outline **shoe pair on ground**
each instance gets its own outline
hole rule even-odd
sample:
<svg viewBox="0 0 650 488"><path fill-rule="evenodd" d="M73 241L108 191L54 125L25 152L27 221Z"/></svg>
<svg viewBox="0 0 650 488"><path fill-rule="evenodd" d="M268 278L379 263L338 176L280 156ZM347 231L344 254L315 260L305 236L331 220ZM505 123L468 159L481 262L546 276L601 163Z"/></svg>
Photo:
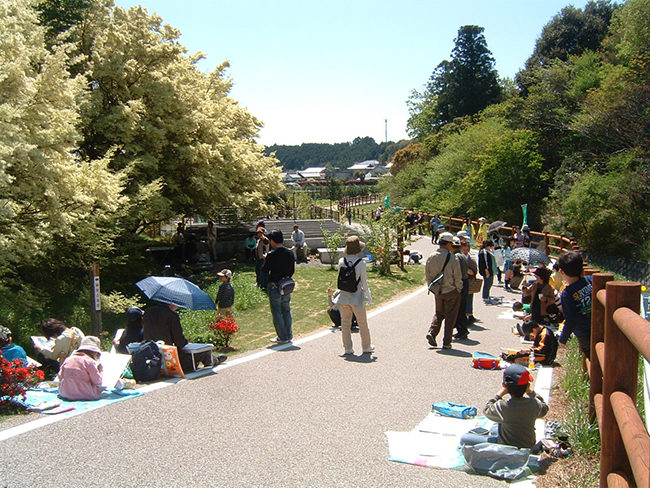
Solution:
<svg viewBox="0 0 650 488"><path fill-rule="evenodd" d="M374 345L371 345L369 349L363 351L363 354L372 354L375 350L375 349ZM341 355L344 356L349 356L354 355L354 352L352 351L346 351Z"/></svg>

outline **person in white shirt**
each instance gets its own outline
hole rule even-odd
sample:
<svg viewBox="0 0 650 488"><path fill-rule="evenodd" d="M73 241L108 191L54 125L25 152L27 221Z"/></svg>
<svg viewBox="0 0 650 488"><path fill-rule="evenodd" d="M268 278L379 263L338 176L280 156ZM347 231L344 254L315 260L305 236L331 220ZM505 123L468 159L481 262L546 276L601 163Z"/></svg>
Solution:
<svg viewBox="0 0 650 488"><path fill-rule="evenodd" d="M291 237L293 244L294 251L296 258L296 262L307 262L306 253L306 248L305 237L304 233L297 224L293 226L293 232L291 233Z"/></svg>
<svg viewBox="0 0 650 488"><path fill-rule="evenodd" d="M357 284L356 291L352 292L341 290L338 299L338 306L341 317L341 330L345 356L354 354L351 331L352 317L356 316L358 326L361 339L362 353L367 354L374 352L374 347L371 343L371 339L366 314L366 303L370 304L372 299L367 280L366 264L363 258L366 244L359 240L358 236L351 236L346 241L344 256L339 261L339 269L353 265Z"/></svg>

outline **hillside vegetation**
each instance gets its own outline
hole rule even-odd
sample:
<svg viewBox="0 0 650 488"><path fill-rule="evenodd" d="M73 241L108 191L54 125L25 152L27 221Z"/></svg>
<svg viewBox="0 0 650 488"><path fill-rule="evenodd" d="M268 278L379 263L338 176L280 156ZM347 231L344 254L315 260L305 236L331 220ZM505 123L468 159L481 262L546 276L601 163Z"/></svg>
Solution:
<svg viewBox="0 0 650 488"><path fill-rule="evenodd" d="M513 81L498 78L481 26L461 26L450 59L439 63L422 91L414 91L409 101L410 111L409 130L415 141L395 155L394 177L383 181L379 190L398 199L406 206L458 216L484 217L521 223L521 204L528 203L529 220L535 228L575 236L582 246L597 252L643 259L650 258L650 50L650 0L629 0L621 5L601 0L589 3L582 9L567 6L546 24L527 63Z"/></svg>

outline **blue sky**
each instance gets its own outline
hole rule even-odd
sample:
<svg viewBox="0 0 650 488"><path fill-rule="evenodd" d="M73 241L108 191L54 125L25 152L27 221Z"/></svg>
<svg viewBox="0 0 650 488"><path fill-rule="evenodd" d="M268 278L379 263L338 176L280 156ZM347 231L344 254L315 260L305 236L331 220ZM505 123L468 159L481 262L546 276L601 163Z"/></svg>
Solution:
<svg viewBox="0 0 650 488"><path fill-rule="evenodd" d="M230 95L264 123L259 139L262 144L299 144L305 142L346 142L358 137L371 136L379 143L385 139L385 119L389 141L406 138L407 100L412 89L422 88L437 64L450 57L459 26L472 24L484 27L488 47L493 54L499 75L512 78L532 52L543 26L566 5L583 8L588 0L460 0L456 1L424 0L332 0L325 1L286 0L115 0L117 6L127 8L139 4L182 32L181 41L190 52L203 51L208 57L198 65L207 72L227 59L232 64L228 73L235 83Z"/></svg>

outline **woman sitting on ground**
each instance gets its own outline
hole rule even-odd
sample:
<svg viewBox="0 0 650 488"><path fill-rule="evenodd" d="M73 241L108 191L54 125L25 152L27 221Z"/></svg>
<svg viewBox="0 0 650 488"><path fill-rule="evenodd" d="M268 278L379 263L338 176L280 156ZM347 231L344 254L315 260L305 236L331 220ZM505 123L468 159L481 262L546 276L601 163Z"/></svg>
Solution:
<svg viewBox="0 0 650 488"><path fill-rule="evenodd" d="M99 399L105 388L101 386L102 380L102 367L99 361L101 355L99 338L92 336L87 336L82 340L78 349L69 357L63 362L59 374L60 379L59 394L63 399L73 401L87 401Z"/></svg>
<svg viewBox="0 0 650 488"><path fill-rule="evenodd" d="M75 327L68 328L63 322L53 318L49 318L42 321L41 327L42 332L46 339L53 339L53 344L49 347L43 347L39 344L35 344L34 346L38 353L37 360L43 365L43 369L49 373L55 375L59 370L60 366L67 357L71 355L74 350L78 348L81 342L84 337L84 333L79 329Z"/></svg>
<svg viewBox="0 0 650 488"><path fill-rule="evenodd" d="M131 307L126 312L127 321L125 329L118 342L115 342L117 351L122 354L129 354L127 347L129 343L137 343L143 341L143 331L142 318L144 313L139 307Z"/></svg>

